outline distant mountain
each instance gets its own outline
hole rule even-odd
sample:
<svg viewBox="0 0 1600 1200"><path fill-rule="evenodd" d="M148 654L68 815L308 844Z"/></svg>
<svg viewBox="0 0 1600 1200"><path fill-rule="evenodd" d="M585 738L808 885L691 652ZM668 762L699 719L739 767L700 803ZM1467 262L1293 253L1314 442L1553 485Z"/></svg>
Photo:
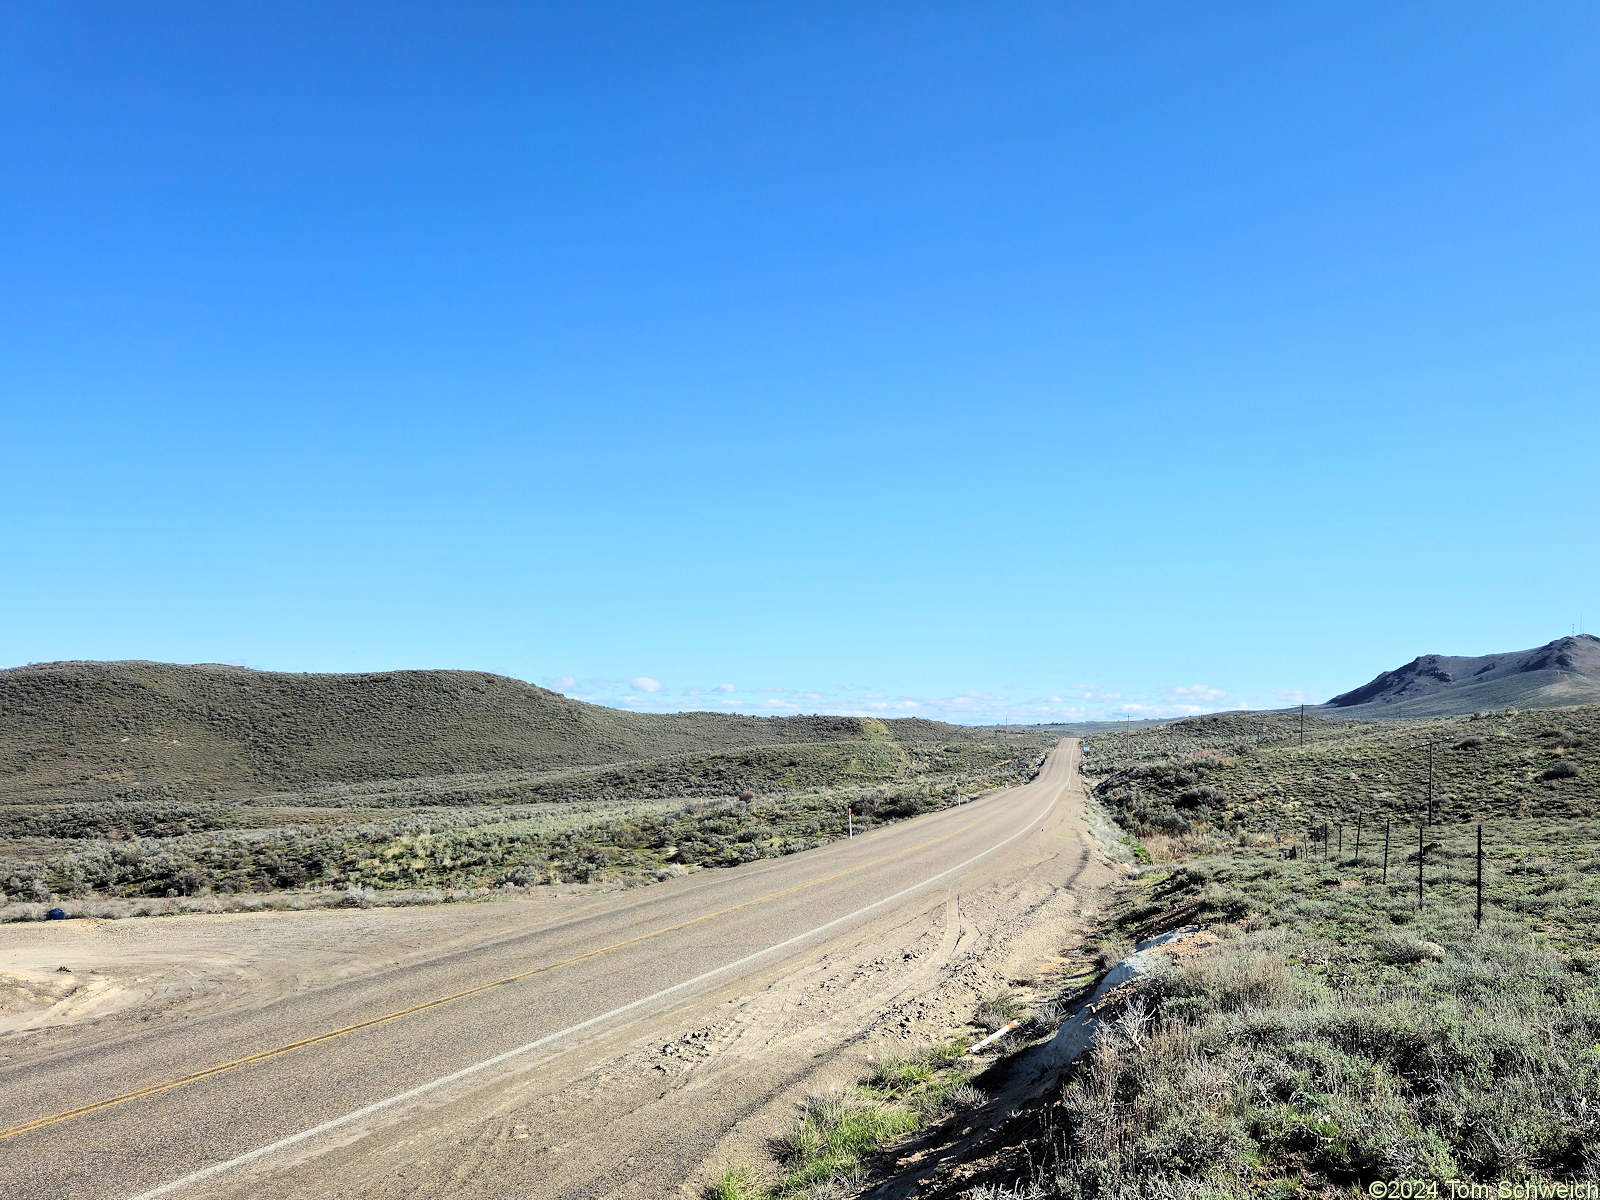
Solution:
<svg viewBox="0 0 1600 1200"><path fill-rule="evenodd" d="M1326 701L1325 707L1353 716L1443 716L1509 707L1540 708L1600 702L1600 638L1590 635L1562 637L1537 649L1475 657L1424 655L1397 669L1384 672L1365 685Z"/></svg>
<svg viewBox="0 0 1600 1200"><path fill-rule="evenodd" d="M420 778L516 770L551 771L765 747L872 740L905 743L974 740L975 731L922 719L887 720L828 716L765 718L722 713L639 714L580 702L513 678L468 670L406 670L361 674L288 674L226 666L127 662L51 662L0 671L0 804L30 798L89 799L152 787L179 796L241 797L320 784Z"/></svg>

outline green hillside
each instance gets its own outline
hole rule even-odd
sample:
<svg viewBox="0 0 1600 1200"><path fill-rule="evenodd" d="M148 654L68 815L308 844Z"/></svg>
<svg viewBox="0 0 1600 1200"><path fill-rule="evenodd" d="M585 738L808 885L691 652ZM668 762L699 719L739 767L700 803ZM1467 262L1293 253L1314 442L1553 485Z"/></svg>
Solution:
<svg viewBox="0 0 1600 1200"><path fill-rule="evenodd" d="M225 667L130 662L44 664L0 672L0 884L14 901L41 902L51 897L224 895L290 889L475 887L652 878L664 871L731 864L817 845L844 832L846 805L862 825L905 817L1029 775L1051 739L1048 735L965 728L928 721L819 716L764 718L712 713L636 714L578 702L514 679L469 671L406 671L361 675L294 675Z"/></svg>
<svg viewBox="0 0 1600 1200"><path fill-rule="evenodd" d="M847 717L760 718L718 713L636 714L578 702L519 680L480 672L415 670L364 674L288 674L217 665L188 666L145 662L39 664L0 672L0 801L110 797L155 787L168 796L244 796L312 785L518 771L546 771L758 746L862 740L874 734L904 741L948 741L984 735L921 719L883 722Z"/></svg>

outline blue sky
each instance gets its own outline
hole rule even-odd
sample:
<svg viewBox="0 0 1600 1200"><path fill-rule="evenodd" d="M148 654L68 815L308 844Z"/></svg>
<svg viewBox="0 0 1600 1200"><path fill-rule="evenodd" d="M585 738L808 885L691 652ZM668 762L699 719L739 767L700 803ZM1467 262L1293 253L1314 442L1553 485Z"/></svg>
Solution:
<svg viewBox="0 0 1600 1200"><path fill-rule="evenodd" d="M1600 613L1595 542L1600 316L1600 11L1581 4L197 4L22 3L0 10L0 666L75 657L221 661L289 671L459 667L501 671L623 707L908 713L977 721L1143 715L1321 700L1422 652L1483 653L1537 645Z"/></svg>

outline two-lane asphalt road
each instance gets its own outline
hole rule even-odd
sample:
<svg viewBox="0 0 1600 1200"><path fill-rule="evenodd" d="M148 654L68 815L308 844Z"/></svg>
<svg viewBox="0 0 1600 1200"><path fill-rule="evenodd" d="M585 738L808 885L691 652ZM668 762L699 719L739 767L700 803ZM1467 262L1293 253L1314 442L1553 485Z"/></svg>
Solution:
<svg viewBox="0 0 1600 1200"><path fill-rule="evenodd" d="M817 975L819 997L839 989L836 1019L929 973L957 940L931 926L962 891L1048 863L1064 883L1089 860L1076 838L1079 804L1063 804L1076 778L1077 744L1062 743L1033 783L802 854L617 894L572 920L544 915L526 929L411 965L74 1048L70 1039L54 1054L0 1069L0 1195L9 1200L127 1200L134 1197L269 1194L276 1196L669 1195L709 1143L692 1114L726 1122L773 1090L770 1079L732 1105L749 1047L737 1045L738 1024L775 986L820 963L839 963L925 934L930 951L913 950L867 994ZM722 1071L679 1078L671 1060L648 1067L639 1046L680 1035L710 1013L721 1021L682 1052L708 1061L726 1048ZM782 1014L787 1046L809 1018L799 997ZM710 1078L716 1095L673 1106L672 1084L704 1089ZM830 1010L813 998L818 1021Z"/></svg>

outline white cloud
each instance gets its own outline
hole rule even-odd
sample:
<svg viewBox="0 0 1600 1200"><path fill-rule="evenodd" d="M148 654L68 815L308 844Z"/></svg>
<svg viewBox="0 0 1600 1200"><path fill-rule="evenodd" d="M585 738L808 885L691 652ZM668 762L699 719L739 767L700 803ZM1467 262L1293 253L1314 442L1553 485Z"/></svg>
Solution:
<svg viewBox="0 0 1600 1200"><path fill-rule="evenodd" d="M546 683L550 690L558 692L565 692L577 685L577 679L569 674L549 679Z"/></svg>
<svg viewBox="0 0 1600 1200"><path fill-rule="evenodd" d="M1288 705L1309 704L1313 702L1308 699L1306 692L1300 689L1271 689L1271 693Z"/></svg>
<svg viewBox="0 0 1600 1200"><path fill-rule="evenodd" d="M1238 707L1240 700L1226 701L1223 690L1200 684L1143 692L1102 691L1099 685L1076 685L1063 693L1028 692L1016 686L935 694L880 691L863 682L814 689L805 686L737 688L731 683L668 688L655 678L640 677L629 680L586 678L576 682L575 696L641 712L669 712L700 708L761 715L806 712L889 717L914 715L972 725L1041 723L1132 718L1174 718L1215 710L1224 702Z"/></svg>
<svg viewBox="0 0 1600 1200"><path fill-rule="evenodd" d="M1190 703L1218 701L1226 697L1225 691L1206 685L1194 685L1192 686L1180 686L1167 689L1167 696L1175 701L1185 701Z"/></svg>

